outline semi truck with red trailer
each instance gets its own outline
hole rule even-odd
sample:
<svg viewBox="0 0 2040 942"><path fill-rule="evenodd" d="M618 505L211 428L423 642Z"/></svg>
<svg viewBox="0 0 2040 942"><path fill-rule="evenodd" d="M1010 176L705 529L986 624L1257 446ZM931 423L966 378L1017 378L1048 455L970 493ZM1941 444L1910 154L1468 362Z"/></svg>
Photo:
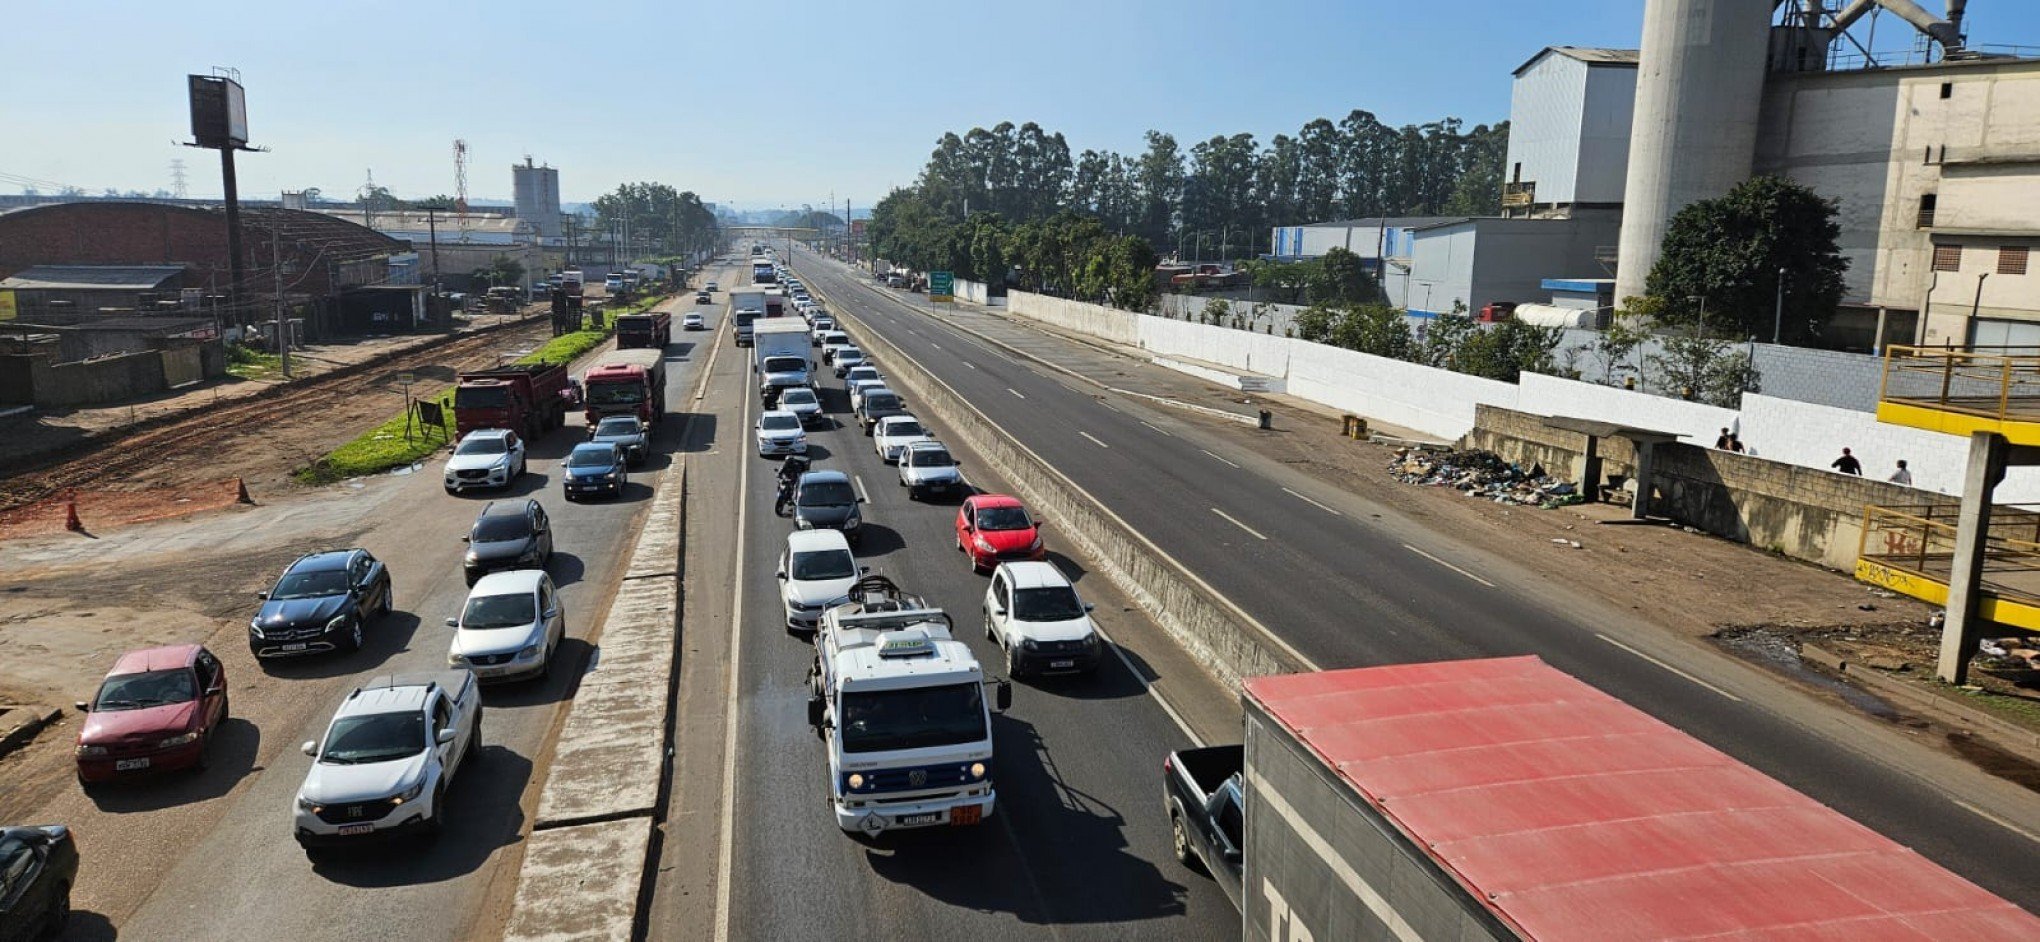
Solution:
<svg viewBox="0 0 2040 942"><path fill-rule="evenodd" d="M604 355L582 377L586 422L591 426L598 424L603 416L632 415L649 425L660 422L665 410L665 361L662 349L614 350Z"/></svg>
<svg viewBox="0 0 2040 942"><path fill-rule="evenodd" d="M618 349L646 348L661 349L671 342L672 314L666 311L649 311L640 313L620 315L616 319L616 345Z"/></svg>
<svg viewBox="0 0 2040 942"><path fill-rule="evenodd" d="M528 441L536 441L548 431L563 426L568 405L569 372L566 363L540 363L508 365L457 374L453 405L457 438L477 429L506 429L520 432Z"/></svg>
<svg viewBox="0 0 2040 942"><path fill-rule="evenodd" d="M1243 693L1245 743L1172 752L1164 764L1164 799L1179 860L1213 875L1240 910L1247 942L1299 940L1787 940L1809 939L2040 940L2040 918L1735 759L1532 656L1279 675L1249 679Z"/></svg>

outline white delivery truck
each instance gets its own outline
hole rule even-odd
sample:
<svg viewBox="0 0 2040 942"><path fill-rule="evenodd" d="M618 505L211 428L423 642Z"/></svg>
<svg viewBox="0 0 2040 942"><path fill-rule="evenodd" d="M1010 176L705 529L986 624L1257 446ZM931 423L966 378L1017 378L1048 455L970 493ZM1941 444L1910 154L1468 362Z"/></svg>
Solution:
<svg viewBox="0 0 2040 942"><path fill-rule="evenodd" d="M765 316L765 296L762 290L749 289L731 291L728 296L736 331L736 342L738 346L748 346L752 344L755 321Z"/></svg>
<svg viewBox="0 0 2040 942"><path fill-rule="evenodd" d="M830 804L840 829L874 839L889 830L980 823L994 811L992 714L1011 705L1010 681L992 681L996 706L987 707L984 672L966 644L953 638L949 615L906 593L880 574L856 582L844 603L831 607L822 617L815 635L816 661L810 672L809 720L827 747Z"/></svg>
<svg viewBox="0 0 2040 942"><path fill-rule="evenodd" d="M779 394L786 389L812 386L814 365L811 360L807 329L803 323L793 318L765 318L753 323L754 372L758 374L758 387L761 398L768 403L776 401Z"/></svg>

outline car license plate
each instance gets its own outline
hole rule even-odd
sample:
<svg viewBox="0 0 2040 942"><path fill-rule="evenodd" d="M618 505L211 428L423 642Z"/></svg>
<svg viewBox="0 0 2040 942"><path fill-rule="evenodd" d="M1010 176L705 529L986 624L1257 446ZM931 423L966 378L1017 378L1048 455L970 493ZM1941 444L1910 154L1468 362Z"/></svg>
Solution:
<svg viewBox="0 0 2040 942"><path fill-rule="evenodd" d="M899 816L896 820L900 826L915 826L935 824L940 822L942 816L940 812L923 813Z"/></svg>
<svg viewBox="0 0 2040 942"><path fill-rule="evenodd" d="M982 814L980 808L974 805L968 805L952 809L950 823L954 825L974 825L980 823Z"/></svg>
<svg viewBox="0 0 2040 942"><path fill-rule="evenodd" d="M136 758L117 760L115 764L116 771L128 771L149 768L152 759L146 757Z"/></svg>
<svg viewBox="0 0 2040 942"><path fill-rule="evenodd" d="M340 826L337 832L341 835L348 836L366 834L371 833L374 829L374 824L355 824Z"/></svg>
<svg viewBox="0 0 2040 942"><path fill-rule="evenodd" d="M1075 662L1072 660L1059 660L1050 662L1050 669L1064 669L1073 668Z"/></svg>
<svg viewBox="0 0 2040 942"><path fill-rule="evenodd" d="M288 652L298 652L308 650L308 643L299 642L301 643L291 643L282 645L281 650Z"/></svg>

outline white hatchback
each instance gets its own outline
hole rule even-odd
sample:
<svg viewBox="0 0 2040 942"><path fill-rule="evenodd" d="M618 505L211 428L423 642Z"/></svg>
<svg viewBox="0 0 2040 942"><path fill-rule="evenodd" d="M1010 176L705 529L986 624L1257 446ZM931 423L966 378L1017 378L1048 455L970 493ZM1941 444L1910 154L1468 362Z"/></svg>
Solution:
<svg viewBox="0 0 2040 942"><path fill-rule="evenodd" d="M875 453L887 464L896 463L907 446L915 442L928 440L930 436L920 422L912 415L895 415L882 418L875 424L872 435Z"/></svg>
<svg viewBox="0 0 2040 942"><path fill-rule="evenodd" d="M815 630L823 613L831 606L844 598L862 574L844 534L836 529L805 529L790 533L779 561L776 577L780 583L786 628L810 632Z"/></svg>

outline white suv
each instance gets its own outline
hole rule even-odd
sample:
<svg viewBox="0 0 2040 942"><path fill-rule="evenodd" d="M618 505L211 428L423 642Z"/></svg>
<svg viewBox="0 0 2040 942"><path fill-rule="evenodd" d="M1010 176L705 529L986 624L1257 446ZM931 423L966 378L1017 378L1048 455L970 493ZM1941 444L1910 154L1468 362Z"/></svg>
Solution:
<svg viewBox="0 0 2040 942"><path fill-rule="evenodd" d="M513 431L498 429L476 429L462 439L446 462L443 474L444 489L451 494L468 488L509 487L526 469L526 448L520 437Z"/></svg>
<svg viewBox="0 0 2040 942"><path fill-rule="evenodd" d="M304 742L301 750L314 761L294 799L295 837L305 849L415 831L435 833L443 827L445 794L456 772L466 764L479 740L481 707L477 677L465 669L389 676L357 688L347 695L321 740Z"/></svg>
<svg viewBox="0 0 2040 942"><path fill-rule="evenodd" d="M491 573L481 578L470 591L460 617L445 619L448 626L457 629L448 652L448 667L471 669L483 682L543 676L564 636L565 613L549 575L541 569L520 569Z"/></svg>
<svg viewBox="0 0 2040 942"><path fill-rule="evenodd" d="M1021 561L1003 563L994 571L984 600L985 636L1003 649L1007 676L1016 677L1029 674L1095 671L1103 653L1103 644L1090 617L1093 606L1082 601L1067 578L1050 562Z"/></svg>

